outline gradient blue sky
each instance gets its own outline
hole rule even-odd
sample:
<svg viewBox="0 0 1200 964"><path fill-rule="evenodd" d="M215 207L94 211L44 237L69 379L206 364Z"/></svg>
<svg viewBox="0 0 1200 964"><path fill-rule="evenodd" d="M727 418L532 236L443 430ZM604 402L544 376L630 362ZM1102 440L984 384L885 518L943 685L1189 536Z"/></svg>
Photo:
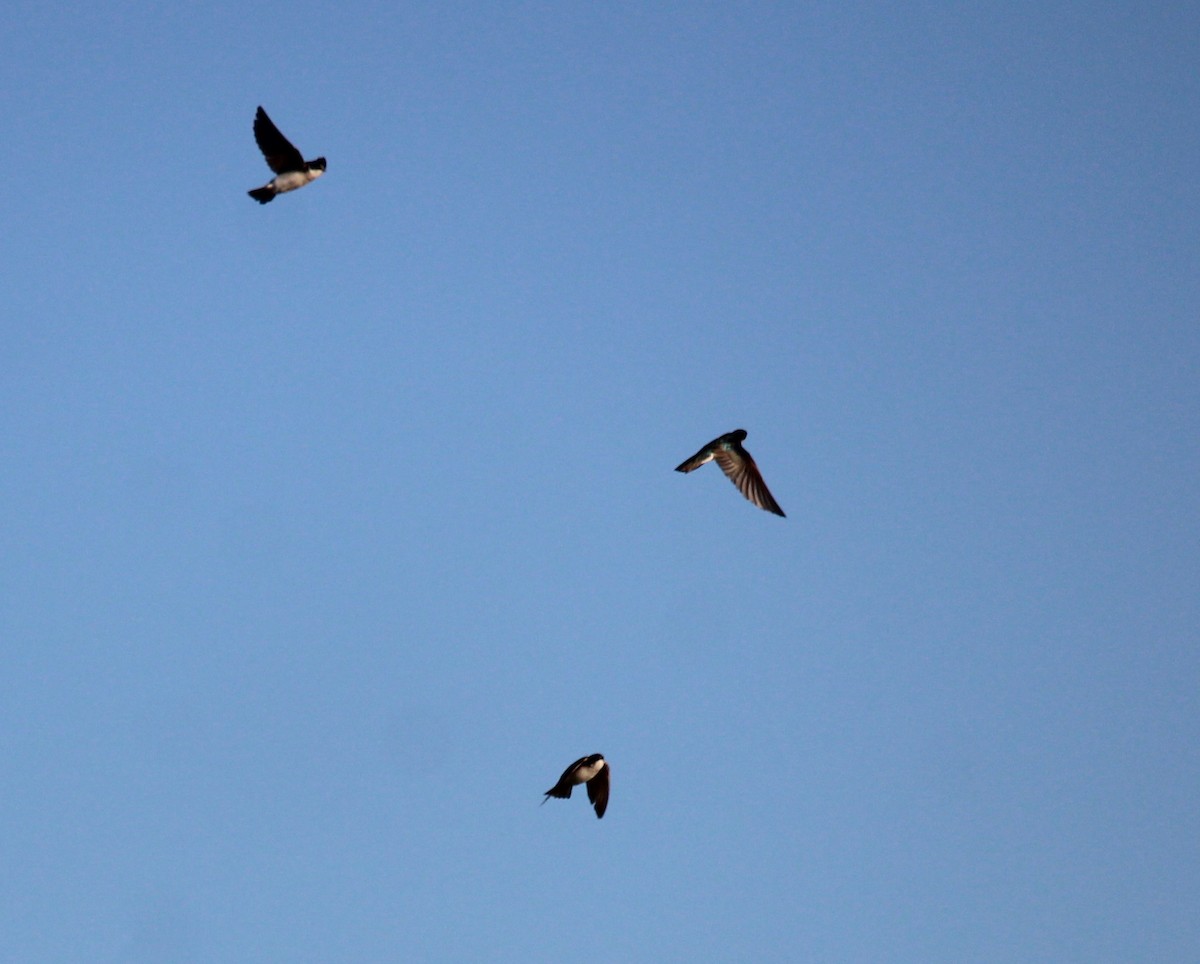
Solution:
<svg viewBox="0 0 1200 964"><path fill-rule="evenodd" d="M0 961L646 961L1193 962L1200 943L1200 9L1194 4L1003 3L485 4L10 4L0 45L6 171L2 218L0 766ZM244 193L270 177L250 134L260 102L307 156L328 156L325 179L261 208ZM741 426L787 520L756 510L711 466L686 477L671 470L706 440ZM600 822L581 799L537 805L564 765L597 750L613 763L612 803Z"/></svg>

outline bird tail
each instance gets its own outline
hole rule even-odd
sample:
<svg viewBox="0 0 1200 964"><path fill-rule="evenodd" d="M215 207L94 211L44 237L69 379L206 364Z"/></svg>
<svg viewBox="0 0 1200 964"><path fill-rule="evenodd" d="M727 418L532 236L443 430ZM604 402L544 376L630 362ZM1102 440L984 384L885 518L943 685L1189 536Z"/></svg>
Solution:
<svg viewBox="0 0 1200 964"><path fill-rule="evenodd" d="M261 204L265 204L273 200L275 193L274 189L269 186L266 186L248 191L249 195Z"/></svg>
<svg viewBox="0 0 1200 964"><path fill-rule="evenodd" d="M713 454L711 450L703 449L676 467L675 471L683 473L688 473L700 467L713 459Z"/></svg>

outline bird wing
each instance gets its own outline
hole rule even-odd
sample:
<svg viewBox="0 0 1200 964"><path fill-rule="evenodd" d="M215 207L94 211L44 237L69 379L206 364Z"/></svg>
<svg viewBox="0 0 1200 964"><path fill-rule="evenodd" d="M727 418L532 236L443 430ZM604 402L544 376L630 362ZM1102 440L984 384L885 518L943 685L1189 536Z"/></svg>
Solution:
<svg viewBox="0 0 1200 964"><path fill-rule="evenodd" d="M752 457L743 449L737 451L719 446L714 453L713 457L724 473L737 487L747 499L760 508L783 517L785 514L769 491Z"/></svg>
<svg viewBox="0 0 1200 964"><path fill-rule="evenodd" d="M610 767L606 761L605 764L597 774L586 783L588 797L594 808L598 818L603 818L608 804L610 785Z"/></svg>
<svg viewBox="0 0 1200 964"><path fill-rule="evenodd" d="M255 139L271 170L277 174L304 169L305 164L302 154L281 133L260 105L256 113L254 124Z"/></svg>
<svg viewBox="0 0 1200 964"><path fill-rule="evenodd" d="M586 757L576 761L566 768L554 787L547 791L546 795L564 799L570 798L573 787L578 781L573 779L575 772L586 762Z"/></svg>

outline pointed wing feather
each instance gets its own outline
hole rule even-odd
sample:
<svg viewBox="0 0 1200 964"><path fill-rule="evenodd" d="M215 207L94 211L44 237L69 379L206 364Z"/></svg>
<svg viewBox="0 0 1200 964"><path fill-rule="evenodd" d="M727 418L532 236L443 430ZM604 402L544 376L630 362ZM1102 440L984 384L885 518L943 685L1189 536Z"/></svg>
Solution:
<svg viewBox="0 0 1200 964"><path fill-rule="evenodd" d="M594 808L598 819L603 817L608 804L610 784L610 767L606 762L598 774L586 783L588 797Z"/></svg>
<svg viewBox="0 0 1200 964"><path fill-rule="evenodd" d="M280 132L260 105L256 113L254 124L255 139L271 170L277 174L302 170L306 167L302 155Z"/></svg>
<svg viewBox="0 0 1200 964"><path fill-rule="evenodd" d="M743 448L739 454L724 448L718 448L714 454L714 458L724 473L737 487L747 499L760 508L783 517L786 515L768 490L752 457Z"/></svg>

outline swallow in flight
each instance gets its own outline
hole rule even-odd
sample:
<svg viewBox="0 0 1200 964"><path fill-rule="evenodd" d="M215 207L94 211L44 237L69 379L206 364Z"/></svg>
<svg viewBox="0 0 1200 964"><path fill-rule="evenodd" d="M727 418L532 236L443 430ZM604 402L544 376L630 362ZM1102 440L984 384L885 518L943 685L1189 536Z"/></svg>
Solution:
<svg viewBox="0 0 1200 964"><path fill-rule="evenodd" d="M687 473L714 459L723 472L737 487L748 500L760 508L783 517L784 513L767 488L753 459L741 444L747 436L747 432L741 428L713 440L676 468L678 472Z"/></svg>
<svg viewBox="0 0 1200 964"><path fill-rule="evenodd" d="M261 204L269 203L278 194L289 192L304 186L322 175L326 169L326 160L323 156L311 161L305 161L302 155L281 133L260 105L256 113L254 124L255 139L269 167L277 175L265 186L249 191L249 195Z"/></svg>
<svg viewBox="0 0 1200 964"><path fill-rule="evenodd" d="M552 796L558 798L570 798L574 786L582 783L586 784L588 797L595 810L597 818L603 818L608 804L610 783L610 768L602 755L597 753L581 758L570 765L563 773L554 787L545 792L543 804Z"/></svg>

